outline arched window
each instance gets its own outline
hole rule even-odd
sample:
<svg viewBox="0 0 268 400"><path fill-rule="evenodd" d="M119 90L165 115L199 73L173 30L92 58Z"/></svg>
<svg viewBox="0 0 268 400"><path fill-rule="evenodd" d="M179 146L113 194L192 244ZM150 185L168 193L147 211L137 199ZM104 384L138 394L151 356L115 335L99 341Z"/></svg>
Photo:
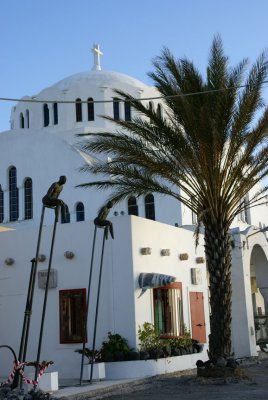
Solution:
<svg viewBox="0 0 268 400"><path fill-rule="evenodd" d="M44 125L44 127L47 127L49 124L49 111L48 104L44 104L43 109Z"/></svg>
<svg viewBox="0 0 268 400"><path fill-rule="evenodd" d="M77 98L76 101L76 122L81 122L82 120L82 103L80 98Z"/></svg>
<svg viewBox="0 0 268 400"><path fill-rule="evenodd" d="M87 105L88 111L88 121L94 121L94 102L93 98L88 98L87 101L88 101Z"/></svg>
<svg viewBox="0 0 268 400"><path fill-rule="evenodd" d="M34 218L33 217L33 197L32 184L32 180L31 178L27 178L24 183L24 209L25 217L24 215L25 220Z"/></svg>
<svg viewBox="0 0 268 400"><path fill-rule="evenodd" d="M125 102L124 104L125 112L125 121L131 121L131 107L129 102Z"/></svg>
<svg viewBox="0 0 268 400"><path fill-rule="evenodd" d="M114 98L113 101L113 108L114 120L119 120L120 118L120 103L118 98Z"/></svg>
<svg viewBox="0 0 268 400"><path fill-rule="evenodd" d="M158 104L157 107L157 114L158 118L161 118L162 120L162 108L161 104Z"/></svg>
<svg viewBox="0 0 268 400"><path fill-rule="evenodd" d="M53 103L53 113L54 121L54 125L57 125L58 123L58 105L57 103Z"/></svg>
<svg viewBox="0 0 268 400"><path fill-rule="evenodd" d="M1 224L4 220L4 193L0 184L0 222Z"/></svg>
<svg viewBox="0 0 268 400"><path fill-rule="evenodd" d="M19 214L19 194L17 186L17 171L15 167L14 166L9 169L9 211L10 221L14 221L18 220Z"/></svg>
<svg viewBox="0 0 268 400"><path fill-rule="evenodd" d="M23 113L20 113L20 128L22 128L23 130L24 126L24 118Z"/></svg>
<svg viewBox="0 0 268 400"><path fill-rule="evenodd" d="M128 215L134 215L138 216L138 207L136 199L134 196L133 196L128 199Z"/></svg>
<svg viewBox="0 0 268 400"><path fill-rule="evenodd" d="M145 196L145 217L148 219L155 220L155 213L154 196L150 193Z"/></svg>
<svg viewBox="0 0 268 400"><path fill-rule="evenodd" d="M25 113L25 125L28 130L30 126L30 125L29 110L27 109Z"/></svg>
<svg viewBox="0 0 268 400"><path fill-rule="evenodd" d="M76 218L77 222L82 221L84 221L85 220L84 205L82 202L78 202L80 203L77 203L76 208Z"/></svg>

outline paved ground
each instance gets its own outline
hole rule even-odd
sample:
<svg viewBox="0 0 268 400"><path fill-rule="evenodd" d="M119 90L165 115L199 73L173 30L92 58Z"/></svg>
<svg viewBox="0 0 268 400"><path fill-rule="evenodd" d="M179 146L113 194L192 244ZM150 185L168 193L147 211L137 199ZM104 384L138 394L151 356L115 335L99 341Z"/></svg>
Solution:
<svg viewBox="0 0 268 400"><path fill-rule="evenodd" d="M146 400L150 399L157 400L227 400L261 400L268 400L268 359L263 360L244 367L247 378L239 381L231 379L225 381L222 379L211 379L197 378L194 371L187 375L175 374L160 376L138 382L131 382L120 387L107 388L105 393L101 392L97 393L84 393L77 396L70 396L74 400L89 399L133 400Z"/></svg>

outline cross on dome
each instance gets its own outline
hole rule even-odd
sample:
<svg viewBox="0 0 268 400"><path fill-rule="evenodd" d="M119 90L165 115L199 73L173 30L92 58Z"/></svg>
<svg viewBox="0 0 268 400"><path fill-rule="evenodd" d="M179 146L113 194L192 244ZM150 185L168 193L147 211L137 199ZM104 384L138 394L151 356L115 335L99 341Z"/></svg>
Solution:
<svg viewBox="0 0 268 400"><path fill-rule="evenodd" d="M93 44L93 49L91 50L94 55L94 64L92 68L92 70L101 70L100 60L100 56L104 54L100 51L100 47L99 44Z"/></svg>

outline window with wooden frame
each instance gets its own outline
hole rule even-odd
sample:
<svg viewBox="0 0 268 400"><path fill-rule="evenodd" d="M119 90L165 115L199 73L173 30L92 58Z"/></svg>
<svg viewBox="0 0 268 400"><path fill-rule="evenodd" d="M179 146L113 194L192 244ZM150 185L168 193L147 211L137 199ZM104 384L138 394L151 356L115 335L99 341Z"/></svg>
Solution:
<svg viewBox="0 0 268 400"><path fill-rule="evenodd" d="M59 303L60 325L60 343L82 343L84 334L84 321L86 310L86 289L81 289L59 290Z"/></svg>
<svg viewBox="0 0 268 400"><path fill-rule="evenodd" d="M174 283L161 287L153 289L154 322L156 334L163 338L166 337L178 337L183 335L183 330L184 326L183 319L182 287L182 285L180 282L174 282Z"/></svg>

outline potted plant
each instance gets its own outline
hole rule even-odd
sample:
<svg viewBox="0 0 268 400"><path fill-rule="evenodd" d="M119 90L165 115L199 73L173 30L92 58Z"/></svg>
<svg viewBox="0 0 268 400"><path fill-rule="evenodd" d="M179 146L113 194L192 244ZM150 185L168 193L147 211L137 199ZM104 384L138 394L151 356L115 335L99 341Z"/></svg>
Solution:
<svg viewBox="0 0 268 400"><path fill-rule="evenodd" d="M110 332L108 332L108 340L103 342L102 345L100 352L101 352L102 359L107 362L116 361L123 361L127 358L129 357L129 353L134 351L129 346L127 342L127 340L117 333L113 334Z"/></svg>
<svg viewBox="0 0 268 400"><path fill-rule="evenodd" d="M148 358L156 359L164 357L164 352L162 348L162 344L160 338L156 335L154 327L154 325L148 322L145 322L141 328L140 326L138 332L138 336L140 343L140 358L143 359L148 359ZM149 357L148 356L149 353Z"/></svg>
<svg viewBox="0 0 268 400"><path fill-rule="evenodd" d="M87 359L87 363L85 364L84 365L83 370L83 374L82 379L85 380L90 380L92 361L93 363L93 372L92 379L95 380L100 380L105 379L105 364L102 359L101 352L100 350L96 350L94 351L88 348L84 348L84 355ZM82 354L83 353L83 349L77 349L74 351L80 354Z"/></svg>
<svg viewBox="0 0 268 400"><path fill-rule="evenodd" d="M38 381L38 385L39 389L45 392L50 392L57 391L59 386L58 385L58 373L57 371L49 372L45 372L50 365L54 364L54 362L52 361L40 361L38 365L38 373L39 373L43 374L39 377ZM28 361L30 362L25 362L25 366L29 367L33 367L36 368L38 362L34 361ZM26 377L29 379L34 378L35 374L36 373L31 373Z"/></svg>

